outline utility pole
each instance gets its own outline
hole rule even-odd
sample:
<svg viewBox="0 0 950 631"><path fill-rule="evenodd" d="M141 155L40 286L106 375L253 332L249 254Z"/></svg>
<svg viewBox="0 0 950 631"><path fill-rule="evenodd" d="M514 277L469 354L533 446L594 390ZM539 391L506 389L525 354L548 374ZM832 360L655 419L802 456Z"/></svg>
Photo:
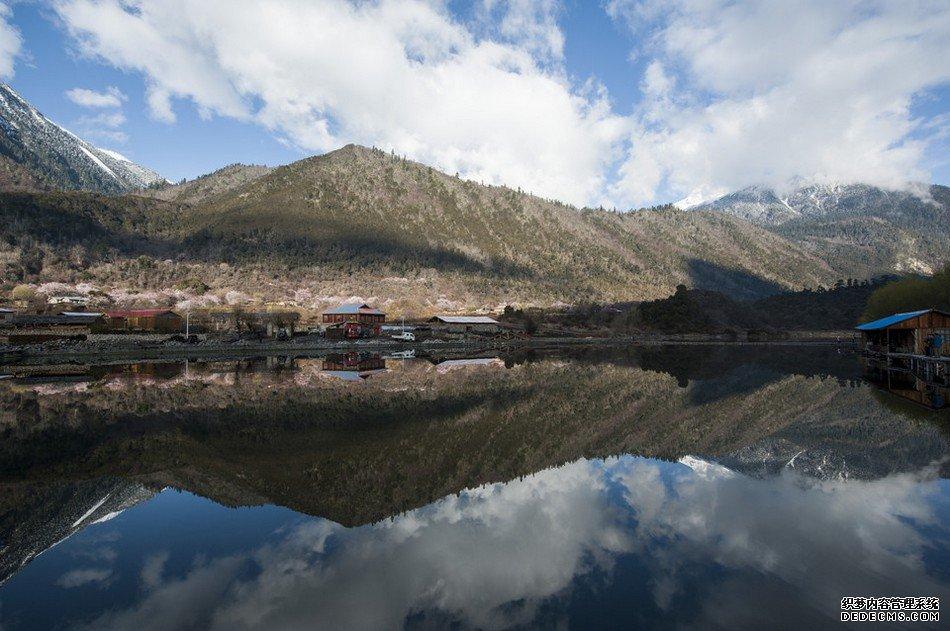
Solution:
<svg viewBox="0 0 950 631"><path fill-rule="evenodd" d="M190 336L190 310L186 312L186 338Z"/></svg>

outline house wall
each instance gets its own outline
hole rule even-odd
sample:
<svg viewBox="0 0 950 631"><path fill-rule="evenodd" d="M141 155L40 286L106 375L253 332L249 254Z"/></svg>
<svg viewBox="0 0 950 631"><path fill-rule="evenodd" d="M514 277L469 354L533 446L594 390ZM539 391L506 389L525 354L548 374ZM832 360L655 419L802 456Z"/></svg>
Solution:
<svg viewBox="0 0 950 631"><path fill-rule="evenodd" d="M129 316L113 318L110 319L110 329L115 330L144 331L164 333L180 333L184 331L184 320L176 314L168 314L157 316Z"/></svg>
<svg viewBox="0 0 950 631"><path fill-rule="evenodd" d="M495 324L483 323L473 323L469 324L463 323L446 323L437 321L430 323L433 331L446 333L459 334L471 333L488 334L495 334L501 332L501 327Z"/></svg>
<svg viewBox="0 0 950 631"><path fill-rule="evenodd" d="M944 356L950 356L950 317L940 313L929 313L890 326L886 329L878 331L863 332L863 339L865 346L869 343L877 350L882 350L887 347L894 351L918 354L925 354L927 350L927 342L931 335L940 333L943 337L944 342L937 352Z"/></svg>
<svg viewBox="0 0 950 631"><path fill-rule="evenodd" d="M367 314L323 314L322 319L323 323L328 324L351 322L355 322L363 324L381 324L385 322L385 315Z"/></svg>

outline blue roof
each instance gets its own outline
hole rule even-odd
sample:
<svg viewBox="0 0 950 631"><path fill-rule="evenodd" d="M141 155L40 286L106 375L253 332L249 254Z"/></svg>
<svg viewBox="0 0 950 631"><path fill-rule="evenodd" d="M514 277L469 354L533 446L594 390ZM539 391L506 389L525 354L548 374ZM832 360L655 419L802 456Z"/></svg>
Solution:
<svg viewBox="0 0 950 631"><path fill-rule="evenodd" d="M345 303L337 307L324 311L323 314L329 314L352 315L361 313L379 315L386 315L381 311L374 309L363 303Z"/></svg>
<svg viewBox="0 0 950 631"><path fill-rule="evenodd" d="M933 309L925 309L916 311L901 313L896 314L870 322L862 324L856 327L857 330L866 331L881 330L893 325L919 316L933 311Z"/></svg>

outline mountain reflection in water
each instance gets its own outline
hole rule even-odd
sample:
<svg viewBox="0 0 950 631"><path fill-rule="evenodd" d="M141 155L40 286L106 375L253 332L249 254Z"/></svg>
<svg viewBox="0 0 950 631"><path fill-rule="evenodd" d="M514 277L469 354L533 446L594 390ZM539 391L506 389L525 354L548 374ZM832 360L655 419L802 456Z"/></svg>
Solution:
<svg viewBox="0 0 950 631"><path fill-rule="evenodd" d="M51 628L234 629L568 626L572 627L691 626L738 628L835 626L844 595L947 595L948 554L947 418L865 384L857 357L828 348L650 347L607 352L600 349L470 356L449 351L417 360L362 354L61 368L25 370L0 384L0 623L3 630ZM356 383L338 376L356 372Z"/></svg>

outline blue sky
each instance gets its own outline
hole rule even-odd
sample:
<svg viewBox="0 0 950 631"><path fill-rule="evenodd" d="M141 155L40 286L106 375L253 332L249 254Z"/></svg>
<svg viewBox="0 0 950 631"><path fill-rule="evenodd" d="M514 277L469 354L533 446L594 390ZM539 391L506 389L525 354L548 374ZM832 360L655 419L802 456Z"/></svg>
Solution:
<svg viewBox="0 0 950 631"><path fill-rule="evenodd" d="M8 3L0 41L0 70L5 80L52 119L98 145L115 150L173 180L191 178L233 162L281 164L354 142L382 147L473 179L510 185L577 204L626 207L716 195L748 184L782 185L795 178L826 182L864 181L898 188L909 180L950 182L947 133L950 128L950 4L943 2L850 2L723 0L609 0L602 2L575 0L379 0L370 2L279 0L263 3L240 0L55 0ZM67 96L74 89L119 96L109 106Z"/></svg>

